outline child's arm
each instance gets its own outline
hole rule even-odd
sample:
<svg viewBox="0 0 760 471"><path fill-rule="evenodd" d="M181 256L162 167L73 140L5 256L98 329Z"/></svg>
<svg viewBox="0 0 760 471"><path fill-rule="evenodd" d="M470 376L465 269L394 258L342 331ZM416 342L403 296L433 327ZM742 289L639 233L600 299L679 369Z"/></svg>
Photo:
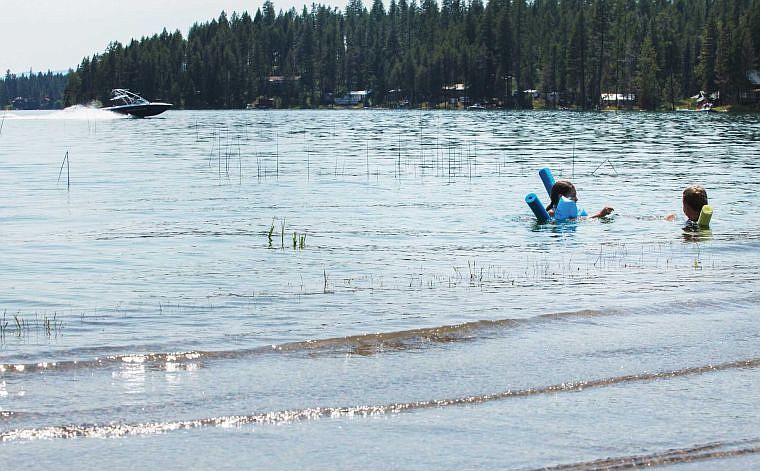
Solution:
<svg viewBox="0 0 760 471"><path fill-rule="evenodd" d="M665 216L664 215L664 220L670 222L671 222L675 221L677 216L676 215L675 213L670 213Z"/></svg>
<svg viewBox="0 0 760 471"><path fill-rule="evenodd" d="M615 210L611 207L604 207L597 213L588 217L593 218L599 218L607 216L613 212Z"/></svg>

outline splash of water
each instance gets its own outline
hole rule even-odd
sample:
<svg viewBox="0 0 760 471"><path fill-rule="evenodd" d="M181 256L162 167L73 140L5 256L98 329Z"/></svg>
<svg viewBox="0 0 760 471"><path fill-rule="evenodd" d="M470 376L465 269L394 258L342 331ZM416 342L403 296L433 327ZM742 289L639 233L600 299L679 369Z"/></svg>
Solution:
<svg viewBox="0 0 760 471"><path fill-rule="evenodd" d="M5 119L24 120L75 120L102 121L128 118L128 116L116 113L89 105L74 105L61 110L56 110L51 112L17 113L8 112L4 115Z"/></svg>

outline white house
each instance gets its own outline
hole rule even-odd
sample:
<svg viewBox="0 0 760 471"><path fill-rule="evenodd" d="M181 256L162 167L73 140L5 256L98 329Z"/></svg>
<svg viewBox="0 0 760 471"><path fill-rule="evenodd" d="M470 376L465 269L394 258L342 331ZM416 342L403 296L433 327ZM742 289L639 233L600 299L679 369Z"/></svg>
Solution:
<svg viewBox="0 0 760 471"><path fill-rule="evenodd" d="M366 103L367 99L371 92L367 90L359 90L357 91L351 91L347 94L342 97L335 98L334 101L335 104L341 106L354 106L360 103Z"/></svg>

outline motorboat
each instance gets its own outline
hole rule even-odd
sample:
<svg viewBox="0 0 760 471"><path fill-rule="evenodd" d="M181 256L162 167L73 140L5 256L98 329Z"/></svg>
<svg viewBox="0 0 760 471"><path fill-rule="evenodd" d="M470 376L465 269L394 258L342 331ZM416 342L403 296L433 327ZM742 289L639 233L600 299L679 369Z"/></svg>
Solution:
<svg viewBox="0 0 760 471"><path fill-rule="evenodd" d="M115 104L111 106L103 108L105 110L141 118L160 114L173 106L172 104L160 102L151 102L135 93L125 89L113 89L110 101Z"/></svg>

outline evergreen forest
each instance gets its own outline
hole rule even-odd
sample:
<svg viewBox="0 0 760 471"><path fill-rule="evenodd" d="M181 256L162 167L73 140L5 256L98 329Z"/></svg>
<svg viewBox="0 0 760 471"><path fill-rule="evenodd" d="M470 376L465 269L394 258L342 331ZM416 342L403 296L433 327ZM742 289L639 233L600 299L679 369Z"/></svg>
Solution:
<svg viewBox="0 0 760 471"><path fill-rule="evenodd" d="M63 99L64 89L67 84L67 75L49 72L45 73L39 72L35 74L31 70L28 74L16 75L7 70L5 76L0 78L0 110L7 107L15 109L57 109L62 108L64 104Z"/></svg>
<svg viewBox="0 0 760 471"><path fill-rule="evenodd" d="M442 103L481 103L488 106L529 107L533 97L543 97L545 105L594 110L602 107L604 93L643 109L673 109L679 102L703 91L718 97L721 104L757 104L760 93L757 70L760 56L760 0L490 0L441 0L375 0L371 5L353 0L343 10L322 5L279 11L267 0L254 14L223 13L214 20L192 25L186 38L179 32L164 32L125 44L113 42L101 53L87 58L65 76L64 105L83 103L96 99L106 104L112 88L129 88L150 99L172 102L179 108L208 109L244 108L255 103L269 106L310 108L328 105L351 91L369 91L368 102L374 106L438 106ZM5 91L0 97L6 101L18 93ZM4 89L10 86L7 74Z"/></svg>

